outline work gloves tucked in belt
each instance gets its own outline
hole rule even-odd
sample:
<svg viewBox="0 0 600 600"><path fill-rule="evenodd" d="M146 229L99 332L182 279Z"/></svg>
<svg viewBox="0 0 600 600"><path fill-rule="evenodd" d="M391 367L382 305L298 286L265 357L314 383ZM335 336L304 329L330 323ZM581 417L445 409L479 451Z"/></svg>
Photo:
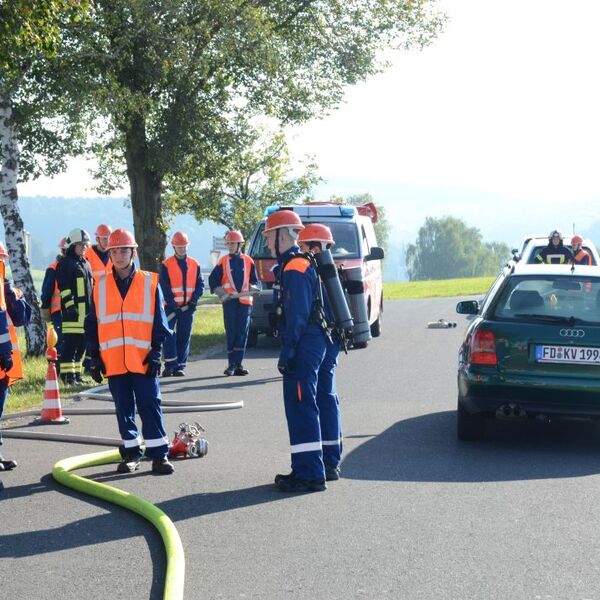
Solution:
<svg viewBox="0 0 600 600"><path fill-rule="evenodd" d="M5 355L0 355L0 368L4 370L4 371L8 371L12 368L13 364L12 354L3 354Z"/></svg>
<svg viewBox="0 0 600 600"><path fill-rule="evenodd" d="M106 372L104 364L100 356L95 358L91 358L90 363L90 374L93 380L98 383L102 383L103 379L103 376Z"/></svg>
<svg viewBox="0 0 600 600"><path fill-rule="evenodd" d="M296 370L295 359L295 350L292 348L284 346L281 350L277 366L279 371L282 375L294 375Z"/></svg>
<svg viewBox="0 0 600 600"><path fill-rule="evenodd" d="M65 309L64 314L64 319L62 320L69 322L75 322L79 320L79 315L77 307L73 305Z"/></svg>
<svg viewBox="0 0 600 600"><path fill-rule="evenodd" d="M161 360L160 351L156 350L151 350L145 358L143 362L144 365L148 365L147 367L146 374L148 377L155 378L159 376L161 367Z"/></svg>

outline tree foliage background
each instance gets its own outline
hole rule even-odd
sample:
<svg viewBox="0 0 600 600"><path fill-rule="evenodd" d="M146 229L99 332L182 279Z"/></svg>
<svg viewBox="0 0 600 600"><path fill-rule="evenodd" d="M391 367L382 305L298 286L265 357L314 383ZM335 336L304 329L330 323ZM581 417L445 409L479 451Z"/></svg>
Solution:
<svg viewBox="0 0 600 600"><path fill-rule="evenodd" d="M425 223L419 230L416 242L408 245L406 253L407 268L410 281L420 280L474 277L494 275L510 256L510 249L508 245L498 242L484 243L479 229L467 225L463 220L449 216L439 218L427 217Z"/></svg>

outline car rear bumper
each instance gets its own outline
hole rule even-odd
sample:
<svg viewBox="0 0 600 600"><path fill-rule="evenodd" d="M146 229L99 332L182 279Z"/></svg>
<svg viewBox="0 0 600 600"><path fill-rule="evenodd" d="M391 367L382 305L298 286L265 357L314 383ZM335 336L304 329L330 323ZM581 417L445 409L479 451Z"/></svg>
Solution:
<svg viewBox="0 0 600 600"><path fill-rule="evenodd" d="M495 414L508 405L518 408L529 416L541 414L600 418L600 379L550 378L523 377L509 381L496 375L461 371L458 376L459 400L465 409L471 414L478 413Z"/></svg>

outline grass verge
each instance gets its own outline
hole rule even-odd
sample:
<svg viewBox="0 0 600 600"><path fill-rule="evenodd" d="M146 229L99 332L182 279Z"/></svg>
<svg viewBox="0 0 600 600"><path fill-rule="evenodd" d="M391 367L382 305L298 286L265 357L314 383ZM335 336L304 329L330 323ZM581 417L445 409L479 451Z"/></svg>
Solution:
<svg viewBox="0 0 600 600"><path fill-rule="evenodd" d="M12 385L5 410L5 414L38 408L41 410L47 367L47 360L43 357L26 357L24 361L24 379ZM196 313L192 334L190 349L192 355L200 352L225 340L223 317L221 305L209 305L201 307ZM69 397L75 393L96 385L90 378L86 377L89 381L89 385L77 386L66 386L60 383L61 397ZM25 348L25 342L21 334L20 342L21 348Z"/></svg>
<svg viewBox="0 0 600 600"><path fill-rule="evenodd" d="M433 280L409 282L384 283L384 300L407 299L414 299L432 297L443 297L479 295L485 294L495 279L494 277L483 277L479 278L452 279L444 280Z"/></svg>

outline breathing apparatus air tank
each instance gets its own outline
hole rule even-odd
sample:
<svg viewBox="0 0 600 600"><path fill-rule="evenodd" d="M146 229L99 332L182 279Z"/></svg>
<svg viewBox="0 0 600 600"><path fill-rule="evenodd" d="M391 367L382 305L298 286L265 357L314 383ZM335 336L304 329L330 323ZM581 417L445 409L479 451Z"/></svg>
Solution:
<svg viewBox="0 0 600 600"><path fill-rule="evenodd" d="M345 289L348 295L348 303L354 324L352 332L352 342L355 344L363 344L372 339L369 322L367 309L367 305L365 297L363 276L361 267L354 267L342 270L342 277Z"/></svg>
<svg viewBox="0 0 600 600"><path fill-rule="evenodd" d="M333 258L330 250L323 250L315 255L318 273L326 290L333 314L336 328L340 331L344 331L350 334L353 326L353 322L352 318Z"/></svg>

